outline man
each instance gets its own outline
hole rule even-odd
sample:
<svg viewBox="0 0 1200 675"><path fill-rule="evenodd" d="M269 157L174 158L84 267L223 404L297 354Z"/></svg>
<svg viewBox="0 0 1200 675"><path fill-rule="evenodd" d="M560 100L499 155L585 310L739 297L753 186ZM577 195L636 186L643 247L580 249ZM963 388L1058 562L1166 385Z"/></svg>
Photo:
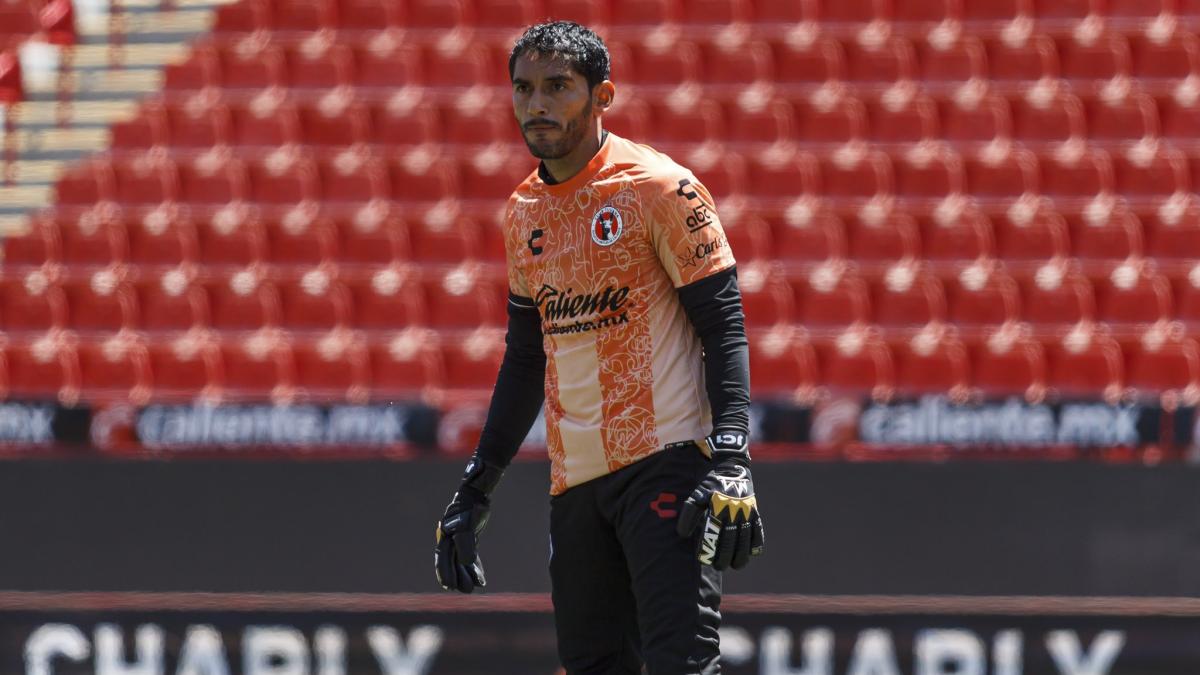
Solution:
<svg viewBox="0 0 1200 675"><path fill-rule="evenodd" d="M509 60L514 111L529 150L542 164L510 197L504 225L509 283L507 346L480 443L437 531L435 569L442 587L468 593L486 583L475 540L488 518L489 496L534 422L544 400L551 473L551 576L560 659L570 675L648 672L652 675L718 674L721 568L740 568L762 551L763 535L751 479L748 449L748 355L734 260L708 192L693 174L662 154L602 130L602 117L614 101L607 48L595 33L573 22L551 22L530 27L516 43Z"/></svg>

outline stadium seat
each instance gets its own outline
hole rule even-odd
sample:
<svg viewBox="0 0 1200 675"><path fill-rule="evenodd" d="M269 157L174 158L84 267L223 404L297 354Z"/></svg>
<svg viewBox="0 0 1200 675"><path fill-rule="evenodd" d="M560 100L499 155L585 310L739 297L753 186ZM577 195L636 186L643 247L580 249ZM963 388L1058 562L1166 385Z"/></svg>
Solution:
<svg viewBox="0 0 1200 675"><path fill-rule="evenodd" d="M998 265L984 260L964 268L956 274L943 278L943 284L946 295L948 320L964 329L975 329L986 326L997 326L1020 318L1021 313L1020 290L1015 280Z"/></svg>
<svg viewBox="0 0 1200 675"><path fill-rule="evenodd" d="M1000 150L990 148L963 156L966 179L966 191L975 199L984 201L1011 200L1026 194L1036 194L1039 190L1039 167L1037 157L1030 151L1018 148L1007 147Z"/></svg>
<svg viewBox="0 0 1200 675"><path fill-rule="evenodd" d="M24 273L6 273L0 282L0 325L5 333L19 333L40 332L63 327L67 320L67 303L64 291L42 269Z"/></svg>
<svg viewBox="0 0 1200 675"><path fill-rule="evenodd" d="M111 212L103 208L96 208L82 213L75 219L59 219L59 234L61 245L61 259L64 264L74 267L90 267L105 266L126 261L128 254L128 242L125 229L121 223L114 219Z"/></svg>
<svg viewBox="0 0 1200 675"><path fill-rule="evenodd" d="M771 224L761 216L747 213L730 213L731 217L722 221L722 226L730 247L739 262L763 260L774 258L786 258L775 244L771 232ZM498 243L500 254L490 258L498 260L503 253L503 242L501 239ZM500 239L500 228L487 228L497 235L496 239Z"/></svg>
<svg viewBox="0 0 1200 675"><path fill-rule="evenodd" d="M1194 338L1181 335L1178 329L1169 325L1156 325L1147 330L1139 340L1133 343L1131 353L1127 353L1127 384L1133 396L1143 398L1156 394L1164 401L1178 400L1182 396L1185 404L1194 403L1200 384L1200 346Z"/></svg>
<svg viewBox="0 0 1200 675"><path fill-rule="evenodd" d="M812 154L800 152L745 152L746 170L753 179L746 183L746 193L751 196L760 204L789 205L803 195L816 195L819 191L819 163Z"/></svg>
<svg viewBox="0 0 1200 675"><path fill-rule="evenodd" d="M523 155L513 158L505 152L493 150L461 158L458 167L462 198L469 199L498 201L507 199L512 193L536 167L532 159Z"/></svg>
<svg viewBox="0 0 1200 675"><path fill-rule="evenodd" d="M215 20L214 31L219 34L250 33L269 30L272 24L272 8L269 0L244 0L246 1L224 5L217 10Z"/></svg>
<svg viewBox="0 0 1200 675"><path fill-rule="evenodd" d="M154 205L175 200L178 196L179 182L177 167L174 161L155 152L149 152L132 157L113 161L113 173L115 181L115 197L118 203L125 205Z"/></svg>
<svg viewBox="0 0 1200 675"><path fill-rule="evenodd" d="M353 148L349 148L332 157L322 158L318 164L323 200L326 204L333 203L364 203L374 200L385 200L390 197L390 179L386 165L380 158Z"/></svg>
<svg viewBox="0 0 1200 675"><path fill-rule="evenodd" d="M757 23L769 25L789 25L816 18L816 3L800 2L793 0L757 0L754 4L755 13L754 19Z"/></svg>
<svg viewBox="0 0 1200 675"><path fill-rule="evenodd" d="M871 329L860 327L850 327L831 339L817 341L815 345L819 356L822 387L833 396L869 396L873 398L886 398L893 393L895 381L894 361L888 345Z"/></svg>
<svg viewBox="0 0 1200 675"><path fill-rule="evenodd" d="M214 150L187 160L182 160L178 167L180 201L187 204L225 204L246 199L249 195L248 177L244 163L225 152Z"/></svg>
<svg viewBox="0 0 1200 675"><path fill-rule="evenodd" d="M936 137L938 132L938 114L935 102L927 96L917 95L910 97L899 97L887 93L871 100L866 105L870 133L869 138L876 144L911 144L930 140Z"/></svg>
<svg viewBox="0 0 1200 675"><path fill-rule="evenodd" d="M288 102L279 90L269 90L257 96L247 105L232 106L233 120L233 135L231 141L236 145L249 147L274 148L299 141L301 137L299 115L294 105Z"/></svg>
<svg viewBox="0 0 1200 675"><path fill-rule="evenodd" d="M877 20L882 21L891 20L891 4L885 0L820 0L819 5L819 16L822 26L830 30L856 31L862 24L866 24Z"/></svg>
<svg viewBox="0 0 1200 675"><path fill-rule="evenodd" d="M1124 31L1130 32L1134 29L1145 27L1150 24L1161 15L1172 15L1177 3L1173 0L1107 0L1105 8L1108 22Z"/></svg>
<svg viewBox="0 0 1200 675"><path fill-rule="evenodd" d="M410 253L407 228L396 212L385 202L371 202L351 212L332 216L337 232L338 263L343 266L352 265L382 266L409 259Z"/></svg>
<svg viewBox="0 0 1200 675"><path fill-rule="evenodd" d="M910 338L892 341L890 347L894 363L896 392L903 397L916 397L928 395L947 395L953 400L961 400L966 397L970 383L970 361L967 348L954 334L943 325L934 324L926 327Z"/></svg>
<svg viewBox="0 0 1200 675"><path fill-rule="evenodd" d="M427 316L431 326L440 329L467 329L485 325L494 326L504 326L506 321L506 293L503 287L486 277L477 266L463 265L443 273L430 273L423 279L426 300Z"/></svg>
<svg viewBox="0 0 1200 675"><path fill-rule="evenodd" d="M413 269L396 266L342 275L351 293L355 327L368 330L393 330L426 324L426 304L424 292L421 286L419 276Z"/></svg>
<svg viewBox="0 0 1200 675"><path fill-rule="evenodd" d="M1124 378L1124 365L1122 351L1117 341L1101 332L1094 324L1081 323L1059 338L1048 341L1045 348L1048 374L1047 380L1048 394L1064 399L1094 398L1098 395L1109 401L1115 401L1121 394Z"/></svg>
<svg viewBox="0 0 1200 675"><path fill-rule="evenodd" d="M925 87L957 87L966 82L988 77L987 53L983 43L976 35L961 35L949 43L927 39L917 43L918 64L921 81Z"/></svg>
<svg viewBox="0 0 1200 675"><path fill-rule="evenodd" d="M443 362L445 375L444 384L449 390L473 390L485 396L490 393L495 383L504 351L503 330L498 328L483 328L458 338L445 339L442 344Z"/></svg>
<svg viewBox="0 0 1200 675"><path fill-rule="evenodd" d="M509 116L496 114L497 102L492 101L484 105L471 104L466 106L460 102L449 103L440 107L439 112L443 138L446 143L460 145L483 145L516 141L519 139L519 129Z"/></svg>
<svg viewBox="0 0 1200 675"><path fill-rule="evenodd" d="M746 23L753 17L753 9L749 0L694 0L682 3L681 24L692 29L702 29L722 27Z"/></svg>
<svg viewBox="0 0 1200 675"><path fill-rule="evenodd" d="M67 300L69 327L80 332L114 332L135 327L138 323L139 314L136 294L131 286L113 269L105 269L65 280L62 286Z"/></svg>
<svg viewBox="0 0 1200 675"><path fill-rule="evenodd" d="M71 405L77 401L79 386L79 365L77 353L73 346L60 335L52 333L31 337L27 340L14 340L5 346L8 374L8 396L9 400L42 401L58 401Z"/></svg>
<svg viewBox="0 0 1200 675"><path fill-rule="evenodd" d="M1130 211L1110 203L1101 202L1080 212L1063 212L1070 229L1073 255L1086 259L1123 260L1131 256L1140 256L1143 250L1143 241L1140 223Z"/></svg>
<svg viewBox="0 0 1200 675"><path fill-rule="evenodd" d="M891 162L886 154L878 151L856 149L849 152L841 152L821 158L821 176L823 193L832 200L854 203L864 202L877 196L891 194L893 186L893 174Z"/></svg>
<svg viewBox="0 0 1200 675"><path fill-rule="evenodd" d="M221 69L220 60L216 49L212 44L202 43L194 44L187 60L177 64L168 64L164 71L164 91L168 93L178 93L199 91L220 86L221 79Z"/></svg>
<svg viewBox="0 0 1200 675"><path fill-rule="evenodd" d="M791 321L793 316L793 300L791 291L784 277L773 265L765 264L739 266L739 284L742 295L747 326L770 326Z"/></svg>
<svg viewBox="0 0 1200 675"><path fill-rule="evenodd" d="M1149 324L1170 318L1174 315L1171 285L1167 279L1140 263L1128 262L1117 266L1110 273L1093 277L1092 283L1095 291L1098 320L1110 324Z"/></svg>
<svg viewBox="0 0 1200 675"><path fill-rule="evenodd" d="M795 123L792 106L784 100L765 100L753 99L749 102L743 101L732 103L726 110L725 117L728 121L726 138L730 142L753 148L760 148L777 143L790 141L794 134Z"/></svg>
<svg viewBox="0 0 1200 675"><path fill-rule="evenodd" d="M204 96L196 96L179 105L169 104L165 107L168 140L172 148L186 148L204 150L217 146L226 145L232 141L234 127L232 113L227 105L209 102Z"/></svg>
<svg viewBox="0 0 1200 675"><path fill-rule="evenodd" d="M168 271L160 276L143 279L136 284L141 330L153 332L180 332L207 325L209 320L208 298L204 288L185 271L178 269Z"/></svg>
<svg viewBox="0 0 1200 675"><path fill-rule="evenodd" d="M287 69L287 83L294 89L324 90L340 86L351 86L356 82L353 55L349 47L345 45L334 44L328 40L310 39L288 49L285 53Z"/></svg>
<svg viewBox="0 0 1200 675"><path fill-rule="evenodd" d="M267 248L266 236L261 222L249 214L246 209L227 208L214 215L211 219L197 223L197 235L200 259L206 266L244 266L259 262L266 258Z"/></svg>
<svg viewBox="0 0 1200 675"><path fill-rule="evenodd" d="M397 40L388 33L384 33L366 43L355 45L355 86L362 88L384 88L389 89L413 85L422 81L421 52L415 45L407 44ZM382 7L394 7L394 3L381 2Z"/></svg>
<svg viewBox="0 0 1200 675"><path fill-rule="evenodd" d="M80 395L83 400L93 404L116 403L144 403L148 400L151 384L151 374L149 357L145 344L130 333L95 341L82 341L77 348L79 367Z"/></svg>
<svg viewBox="0 0 1200 675"><path fill-rule="evenodd" d="M293 205L317 199L320 195L320 186L317 168L313 160L292 148L281 148L267 156L250 162L248 171L252 199L260 204L281 205Z"/></svg>
<svg viewBox="0 0 1200 675"><path fill-rule="evenodd" d="M841 258L846 255L847 247L845 227L842 221L834 214L824 210L802 210L794 212L790 211L770 218L774 244L773 255L786 262L819 262L833 258ZM735 247L735 256L740 254Z"/></svg>
<svg viewBox="0 0 1200 675"><path fill-rule="evenodd" d="M1175 30L1168 34L1156 32L1141 35L1133 34L1129 36L1132 59L1132 73L1143 87L1154 89L1170 87L1187 78L1200 74L1200 39L1191 31ZM1134 4L1147 5L1141 0L1136 0Z"/></svg>
<svg viewBox="0 0 1200 675"><path fill-rule="evenodd" d="M1158 98L1158 108L1160 115L1161 132L1164 138L1172 144L1191 152L1200 147L1200 106L1196 105L1196 100L1185 97L1181 99L1174 96Z"/></svg>
<svg viewBox="0 0 1200 675"><path fill-rule="evenodd" d="M220 344L223 368L222 397L230 401L264 401L272 399L286 399L291 396L295 375L295 363L289 344L270 332L258 332L248 337L222 336Z"/></svg>
<svg viewBox="0 0 1200 675"><path fill-rule="evenodd" d="M940 201L949 196L962 194L966 185L962 159L956 152L938 146L923 145L910 148L895 157L892 163L895 180L895 194L910 207Z"/></svg>
<svg viewBox="0 0 1200 675"><path fill-rule="evenodd" d="M822 95L815 95L798 101L794 100L797 142L808 146L833 145L839 146L853 140L865 139L867 135L867 120L865 106L857 99L843 96L835 99Z"/></svg>
<svg viewBox="0 0 1200 675"><path fill-rule="evenodd" d="M1048 29L1067 30L1074 28L1080 22L1089 17L1103 15L1103 0L1033 0L1033 15L1039 25Z"/></svg>
<svg viewBox="0 0 1200 675"><path fill-rule="evenodd" d="M843 217L846 226L849 254L851 258L857 261L871 263L912 259L920 253L920 234L914 217L908 213L900 210L881 211L873 209L865 209L859 213L847 214Z"/></svg>
<svg viewBox="0 0 1200 675"><path fill-rule="evenodd" d="M1042 345L1027 334L1020 324L1006 324L998 328L986 332L982 339L972 346L972 361L971 370L974 388L985 398L1023 397L1029 400L1040 400L1045 393L1046 381L1046 365Z"/></svg>
<svg viewBox="0 0 1200 675"><path fill-rule="evenodd" d="M1045 260L1066 255L1070 247L1069 229L1064 218L1053 210L1038 206L1028 200L1020 200L1009 207L991 214L997 254L1004 261Z"/></svg>
<svg viewBox="0 0 1200 675"><path fill-rule="evenodd" d="M410 328L399 332L375 337L369 341L370 372L371 376L371 398L377 402L395 399L408 400L419 398L427 389L441 387L445 376L445 366L435 332L424 329Z"/></svg>
<svg viewBox="0 0 1200 675"><path fill-rule="evenodd" d="M209 280L205 284L210 305L210 316L213 327L226 331L253 331L265 326L278 326L280 315L280 300L276 288L267 282L255 271L247 269Z"/></svg>
<svg viewBox="0 0 1200 675"><path fill-rule="evenodd" d="M611 21L614 28L619 30L646 29L672 23L679 18L678 5L670 0L611 0Z"/></svg>
<svg viewBox="0 0 1200 675"><path fill-rule="evenodd" d="M406 22L409 28L422 31L431 30L448 30L465 24L468 9L464 0L410 0L407 4Z"/></svg>
<svg viewBox="0 0 1200 675"><path fill-rule="evenodd" d="M893 3L891 15L892 22L902 30L909 33L930 30L943 22L957 22L961 20L962 12L961 3L956 0L909 0Z"/></svg>
<svg viewBox="0 0 1200 675"><path fill-rule="evenodd" d="M437 208L414 220L406 220L413 260L425 263L455 263L479 258L481 242L477 238L477 227L474 222L456 213L439 213Z"/></svg>
<svg viewBox="0 0 1200 675"><path fill-rule="evenodd" d="M1059 143L1074 139L1082 139L1086 133L1086 122L1082 104L1076 95L1062 91L1043 91L1043 87L1036 87L1024 96L1010 98L1013 118L1013 135L1015 139L1033 145Z"/></svg>
<svg viewBox="0 0 1200 675"><path fill-rule="evenodd" d="M298 112L300 123L300 137L304 143L312 146L329 147L348 146L368 141L371 137L369 112L365 104L357 101L345 90L332 90L319 99L310 103L303 103L298 106Z"/></svg>
<svg viewBox="0 0 1200 675"><path fill-rule="evenodd" d="M791 283L796 299L797 310L796 314L797 322L812 331L835 330L841 327L867 321L871 313L871 303L868 285L862 278L849 271L844 262L835 261L820 265L806 274L792 278Z"/></svg>
<svg viewBox="0 0 1200 675"><path fill-rule="evenodd" d="M251 36L232 43L221 45L218 51L221 67L221 84L223 88L230 89L260 90L270 87L281 87L287 85L287 71L285 58L281 47L268 41L255 36Z"/></svg>
<svg viewBox="0 0 1200 675"><path fill-rule="evenodd" d="M706 87L729 85L743 86L771 81L773 74L773 58L770 46L764 41L753 40L742 44L714 42L704 44L701 50L700 70ZM697 3L688 2L689 6Z"/></svg>
<svg viewBox="0 0 1200 675"><path fill-rule="evenodd" d="M1080 200L1089 200L1099 194L1111 192L1114 184L1112 163L1109 154L1097 148L1078 146L1069 151L1047 152L1039 155L1039 163L1041 167L1041 192L1059 201Z"/></svg>
<svg viewBox="0 0 1200 675"><path fill-rule="evenodd" d="M931 261L971 261L990 256L995 249L991 224L983 213L973 207L965 200L948 200L929 215L918 219L921 234L922 256Z"/></svg>
<svg viewBox="0 0 1200 675"><path fill-rule="evenodd" d="M404 14L404 7L397 3L384 0L338 0L338 11L339 29L344 32L385 31L391 28L401 25Z"/></svg>
<svg viewBox="0 0 1200 675"><path fill-rule="evenodd" d="M1187 200L1182 201L1172 200L1138 212L1137 216L1142 223L1147 255L1157 259L1200 259L1200 204Z"/></svg>
<svg viewBox="0 0 1200 675"><path fill-rule="evenodd" d="M996 138L1010 138L1012 134L1012 124L1010 108L1006 99L996 94L981 94L970 97L953 97L939 105L941 138L961 148L967 145L991 143Z"/></svg>
<svg viewBox="0 0 1200 675"><path fill-rule="evenodd" d="M652 140L660 145L691 146L721 139L724 135L724 122L721 106L714 100L702 100L692 104L680 105L669 100L651 102L653 125Z"/></svg>
<svg viewBox="0 0 1200 675"><path fill-rule="evenodd" d="M1200 327L1200 264L1189 260L1186 267L1173 277L1173 288L1176 311L1176 318L1190 330L1194 331Z"/></svg>
<svg viewBox="0 0 1200 675"><path fill-rule="evenodd" d="M815 351L801 330L793 326L781 325L771 329L750 331L748 335L750 354L752 393L757 398L795 398L806 394L815 388L818 382L817 360Z"/></svg>
<svg viewBox="0 0 1200 675"><path fill-rule="evenodd" d="M391 196L401 202L436 202L450 198L457 194L459 187L459 180L456 161L425 149L418 149L395 157L389 164L389 171L391 178ZM509 189L515 189L515 183Z"/></svg>
<svg viewBox="0 0 1200 675"><path fill-rule="evenodd" d="M295 385L298 398L319 402L343 402L362 403L366 401L370 390L370 360L367 346L362 337L345 331L333 331L323 335L293 340L292 345L295 362Z"/></svg>
<svg viewBox="0 0 1200 675"><path fill-rule="evenodd" d="M873 294L874 322L885 329L896 328L910 328L944 320L946 315L946 303L941 282L927 270L914 263L903 261L885 269L879 277L873 280Z"/></svg>
<svg viewBox="0 0 1200 675"><path fill-rule="evenodd" d="M1057 78L1060 72L1056 43L1049 36L1041 34L1023 35L1015 40L1009 36L990 38L985 43L989 69L988 74L994 85L1005 89L1027 86L1031 83L1047 78ZM968 8L976 2L966 2Z"/></svg>
<svg viewBox="0 0 1200 675"><path fill-rule="evenodd" d="M55 263L61 259L61 241L56 223L51 219L32 219L26 232L19 234L11 234L3 240L3 264L6 269L18 268L38 267L48 263Z"/></svg>
<svg viewBox="0 0 1200 675"><path fill-rule="evenodd" d="M795 88L815 89L824 85L828 82L840 80L845 72L845 54L839 42L827 36L816 35L810 40L801 41L786 39L771 42L774 63L775 81L777 85ZM763 10L760 5L760 17ZM801 3L788 3L798 5Z"/></svg>
<svg viewBox="0 0 1200 675"><path fill-rule="evenodd" d="M281 325L291 331L306 331L315 332L348 325L352 314L350 292L335 276L325 269L316 268L302 273L287 274L275 279L275 284L279 294L281 313Z"/></svg>
<svg viewBox="0 0 1200 675"><path fill-rule="evenodd" d="M435 87L444 87L467 88L490 79L489 68L491 64L490 55L484 45L466 41L451 41L428 46L424 52L422 74L427 85Z"/></svg>
<svg viewBox="0 0 1200 675"><path fill-rule="evenodd" d="M339 3L335 0L272 0L272 27L274 31L286 34L306 35L317 31L335 29L338 25L338 15Z"/></svg>
<svg viewBox="0 0 1200 675"><path fill-rule="evenodd" d="M845 74L846 80L860 88L885 88L897 82L913 80L917 74L915 50L908 40L896 36L877 43L849 40L843 41L842 45L846 55L846 65ZM838 2L834 5L855 4L852 2Z"/></svg>
<svg viewBox="0 0 1200 675"><path fill-rule="evenodd" d="M1161 200L1173 195L1186 193L1191 189L1191 179L1187 157L1178 149L1159 143L1142 143L1122 153L1113 153L1113 159L1116 191L1130 200Z"/></svg>
<svg viewBox="0 0 1200 675"><path fill-rule="evenodd" d="M1127 142L1156 137L1158 133L1158 115L1154 100L1145 94L1130 93L1119 98L1100 96L1085 99L1089 139L1096 142L1107 143Z"/></svg>
<svg viewBox="0 0 1200 675"><path fill-rule="evenodd" d="M151 399L157 402L167 403L214 397L218 394L223 373L221 355L218 344L207 335L191 333L173 338L149 341L147 350L152 378Z"/></svg>
<svg viewBox="0 0 1200 675"><path fill-rule="evenodd" d="M144 102L133 119L114 124L110 129L110 147L123 151L144 150L157 146L168 144L168 135L166 117L162 106Z"/></svg>
<svg viewBox="0 0 1200 675"><path fill-rule="evenodd" d="M111 164L100 159L88 159L69 167L55 183L56 203L67 206L91 206L99 202L113 199L115 188Z"/></svg>
<svg viewBox="0 0 1200 675"><path fill-rule="evenodd" d="M963 20L967 32L974 34L998 32L1018 18L1029 17L1032 13L1032 0L969 0L963 3Z"/></svg>
<svg viewBox="0 0 1200 675"><path fill-rule="evenodd" d="M603 128L623 138L630 139L636 141L649 137L651 128L651 110L644 100L637 99L628 99L620 101L603 114Z"/></svg>
<svg viewBox="0 0 1200 675"><path fill-rule="evenodd" d="M268 260L275 265L298 267L313 266L336 259L337 235L333 223L323 215L315 203L307 203L291 209L275 217L264 218L267 243Z"/></svg>
<svg viewBox="0 0 1200 675"><path fill-rule="evenodd" d="M1030 274L1022 274L1017 278L1022 288L1023 319L1036 325L1053 326L1072 325L1084 320L1092 320L1095 316L1095 304L1092 287L1087 278L1066 262L1056 260L1045 264Z"/></svg>
<svg viewBox="0 0 1200 675"><path fill-rule="evenodd" d="M1131 58L1129 44L1123 35L1111 33L1105 33L1095 36L1089 35L1086 40L1081 40L1077 37L1064 37L1057 41L1060 64L1060 74L1062 78L1072 81L1077 87L1100 86L1116 77L1127 77L1131 70Z"/></svg>

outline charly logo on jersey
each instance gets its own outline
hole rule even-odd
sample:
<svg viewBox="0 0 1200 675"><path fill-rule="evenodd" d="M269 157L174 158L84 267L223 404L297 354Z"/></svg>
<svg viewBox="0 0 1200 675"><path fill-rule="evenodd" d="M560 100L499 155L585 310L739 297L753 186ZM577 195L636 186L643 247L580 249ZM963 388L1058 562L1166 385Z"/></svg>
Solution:
<svg viewBox="0 0 1200 675"><path fill-rule="evenodd" d="M612 206L603 206L593 217L591 223L591 237L595 243L604 246L609 246L615 243L620 237L623 231L623 220L618 210Z"/></svg>

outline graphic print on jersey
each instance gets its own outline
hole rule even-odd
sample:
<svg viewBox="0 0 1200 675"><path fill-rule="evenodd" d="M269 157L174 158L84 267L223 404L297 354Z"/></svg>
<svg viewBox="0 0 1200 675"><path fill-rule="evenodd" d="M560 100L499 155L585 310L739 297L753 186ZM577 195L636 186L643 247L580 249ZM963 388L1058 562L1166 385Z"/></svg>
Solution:
<svg viewBox="0 0 1200 675"><path fill-rule="evenodd" d="M610 134L598 154L579 174L558 185L546 185L534 173L512 194L506 214L505 235L510 291L533 300L541 316L547 361L545 418L552 466L552 493L557 494L573 485L609 473L657 451L668 442L701 439L711 431L698 341L677 298L676 288L732 266L734 261L709 194L695 177L664 155Z"/></svg>

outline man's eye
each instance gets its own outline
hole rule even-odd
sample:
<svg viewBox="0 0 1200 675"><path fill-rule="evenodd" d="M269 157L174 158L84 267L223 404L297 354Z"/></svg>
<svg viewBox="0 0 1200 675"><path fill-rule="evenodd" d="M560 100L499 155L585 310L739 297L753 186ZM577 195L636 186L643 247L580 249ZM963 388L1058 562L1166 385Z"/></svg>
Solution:
<svg viewBox="0 0 1200 675"><path fill-rule="evenodd" d="M561 82L555 82L552 86L555 91L561 91L566 89L566 85Z"/></svg>

